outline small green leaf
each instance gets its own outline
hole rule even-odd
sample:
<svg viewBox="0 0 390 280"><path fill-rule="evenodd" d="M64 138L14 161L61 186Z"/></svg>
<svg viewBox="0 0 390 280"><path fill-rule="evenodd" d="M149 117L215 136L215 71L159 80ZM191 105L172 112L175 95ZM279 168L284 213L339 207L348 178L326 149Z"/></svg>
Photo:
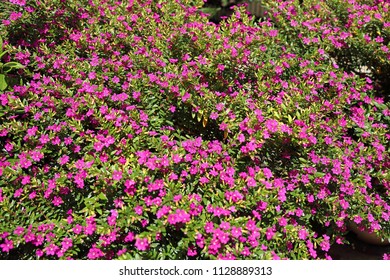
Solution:
<svg viewBox="0 0 390 280"><path fill-rule="evenodd" d="M17 62L8 62L3 65L3 70L6 74L7 73L13 70L18 69L24 68L25 67L21 64Z"/></svg>
<svg viewBox="0 0 390 280"><path fill-rule="evenodd" d="M3 55L4 55L9 51L5 50L7 51L2 51L4 52L0 53L0 59L1 59ZM0 63L0 65L1 65L1 64Z"/></svg>
<svg viewBox="0 0 390 280"><path fill-rule="evenodd" d="M314 175L315 178L321 178L325 176L325 173L320 172L316 172Z"/></svg>
<svg viewBox="0 0 390 280"><path fill-rule="evenodd" d="M104 193L100 193L98 197L99 199L103 200L107 200L107 198L105 194Z"/></svg>
<svg viewBox="0 0 390 280"><path fill-rule="evenodd" d="M6 79L5 81L5 76L4 74L0 74L0 91L2 91L6 89L8 85L7 84Z"/></svg>

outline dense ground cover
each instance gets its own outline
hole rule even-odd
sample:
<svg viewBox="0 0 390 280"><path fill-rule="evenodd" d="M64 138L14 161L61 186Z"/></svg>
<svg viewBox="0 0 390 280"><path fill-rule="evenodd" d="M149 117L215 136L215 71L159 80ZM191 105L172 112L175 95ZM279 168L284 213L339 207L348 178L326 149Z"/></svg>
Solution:
<svg viewBox="0 0 390 280"><path fill-rule="evenodd" d="M80 1L43 0L39 1L10 0L0 2L1 34L5 51L0 68L0 258L37 259L293 259L331 258L327 253L331 244L346 242L347 224L352 221L386 239L390 236L389 132L390 116L387 86L390 61L390 3L385 1L270 1L266 20L258 21L246 15L244 7L236 9L231 17L217 25L208 21L208 16L199 11L204 2L195 0L141 1L84 0Z"/></svg>

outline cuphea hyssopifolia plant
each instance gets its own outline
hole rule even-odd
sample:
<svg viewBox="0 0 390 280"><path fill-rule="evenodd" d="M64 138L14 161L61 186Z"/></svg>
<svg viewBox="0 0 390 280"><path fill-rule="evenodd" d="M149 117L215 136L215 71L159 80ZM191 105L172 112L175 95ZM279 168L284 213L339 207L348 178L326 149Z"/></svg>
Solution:
<svg viewBox="0 0 390 280"><path fill-rule="evenodd" d="M388 198L388 106L373 95L373 87L371 83L339 68L315 48L305 52L293 44L287 44L285 32L270 20L256 23L246 15L244 8L236 9L232 17L219 25L211 24L198 9L203 1L128 1L86 1L82 7L72 2L61 3L61 14L78 19L77 25L62 23L63 17L54 18L45 1L31 7L30 12L4 28L10 38L26 20L32 26L45 26L36 42L23 46L31 55L28 65L33 71L31 79L26 85L14 87L2 95L1 146L1 171L0 200L1 205L0 240L2 258L38 259L272 259L286 258L295 259L329 258L328 253L331 243L344 241L347 221L352 220L373 230L387 229L389 211ZM55 21L49 25L41 25L48 18ZM16 11L21 6L9 1ZM60 27L61 37L54 36ZM387 230L379 232L385 237Z"/></svg>
<svg viewBox="0 0 390 280"><path fill-rule="evenodd" d="M386 101L389 101L389 65L390 57L389 47L390 29L390 5L388 1L353 1L335 0L333 1L306 1L301 5L297 5L297 1L272 1L264 4L270 6L270 15L277 26L284 27L280 29L285 35L287 40L300 48L304 52L308 49L317 50L322 53L329 59L335 61L346 70L362 76L367 76L373 81L376 88L376 95L385 97Z"/></svg>

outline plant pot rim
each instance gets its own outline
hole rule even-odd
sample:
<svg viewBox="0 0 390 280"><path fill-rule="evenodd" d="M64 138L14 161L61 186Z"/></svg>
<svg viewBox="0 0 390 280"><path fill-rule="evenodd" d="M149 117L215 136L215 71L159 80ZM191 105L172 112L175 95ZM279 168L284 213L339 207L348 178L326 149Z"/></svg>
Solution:
<svg viewBox="0 0 390 280"><path fill-rule="evenodd" d="M386 240L378 236L375 232L371 232L371 233L365 230L365 231L360 230L358 225L354 222L350 220L347 224L348 229L356 234L358 239L367 243L374 245L390 245L390 237L389 235Z"/></svg>

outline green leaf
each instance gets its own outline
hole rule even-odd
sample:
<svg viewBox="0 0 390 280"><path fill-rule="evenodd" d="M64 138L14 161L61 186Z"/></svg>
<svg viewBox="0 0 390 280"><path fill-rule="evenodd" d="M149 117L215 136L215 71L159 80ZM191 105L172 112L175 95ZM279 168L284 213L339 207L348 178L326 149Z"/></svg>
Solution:
<svg viewBox="0 0 390 280"><path fill-rule="evenodd" d="M4 54L5 55L8 51L6 50L4 51L0 54L0 60Z"/></svg>
<svg viewBox="0 0 390 280"><path fill-rule="evenodd" d="M0 91L2 91L6 89L8 85L7 84L6 79L5 81L5 76L4 74L0 74Z"/></svg>
<svg viewBox="0 0 390 280"><path fill-rule="evenodd" d="M325 176L325 173L320 172L316 172L314 175L315 178L321 178Z"/></svg>
<svg viewBox="0 0 390 280"><path fill-rule="evenodd" d="M6 74L7 73L13 70L18 69L24 68L25 67L21 64L17 62L8 62L3 65L3 70Z"/></svg>
<svg viewBox="0 0 390 280"><path fill-rule="evenodd" d="M98 197L99 199L103 200L107 200L107 198L105 194L104 193L100 193Z"/></svg>

